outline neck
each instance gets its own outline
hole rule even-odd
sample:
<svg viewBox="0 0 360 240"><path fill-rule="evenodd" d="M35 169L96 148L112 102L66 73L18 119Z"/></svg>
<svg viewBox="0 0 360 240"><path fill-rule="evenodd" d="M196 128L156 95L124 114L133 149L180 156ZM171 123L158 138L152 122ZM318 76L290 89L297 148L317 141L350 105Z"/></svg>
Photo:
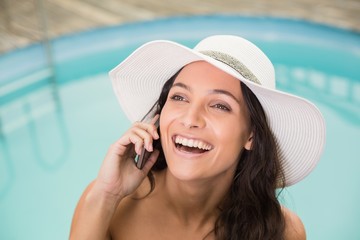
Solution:
<svg viewBox="0 0 360 240"><path fill-rule="evenodd" d="M184 224L188 225L197 223L198 226L203 226L211 221L212 225L219 213L219 207L230 187L234 175L229 173L217 177L213 177L210 179L205 179L189 181L183 181L174 177L168 169L166 169L161 173L162 177L161 187L164 194L165 204L178 220Z"/></svg>

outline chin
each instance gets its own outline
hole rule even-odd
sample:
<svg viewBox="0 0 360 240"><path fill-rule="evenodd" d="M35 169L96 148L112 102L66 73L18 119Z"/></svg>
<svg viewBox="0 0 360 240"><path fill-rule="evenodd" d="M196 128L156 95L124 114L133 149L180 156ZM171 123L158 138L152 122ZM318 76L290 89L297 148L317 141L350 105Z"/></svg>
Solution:
<svg viewBox="0 0 360 240"><path fill-rule="evenodd" d="M173 177L174 177L179 180L184 181L191 181L203 179L208 177L209 171L204 168L204 166L199 166L200 164L186 162L184 161L189 161L187 160L183 160L184 162L174 162L168 163L168 169Z"/></svg>

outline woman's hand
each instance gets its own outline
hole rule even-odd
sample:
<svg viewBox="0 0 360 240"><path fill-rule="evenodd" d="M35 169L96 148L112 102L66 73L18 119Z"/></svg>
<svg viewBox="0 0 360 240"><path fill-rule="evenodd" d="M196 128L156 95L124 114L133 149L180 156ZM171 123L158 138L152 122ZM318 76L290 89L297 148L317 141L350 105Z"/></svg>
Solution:
<svg viewBox="0 0 360 240"><path fill-rule="evenodd" d="M137 122L118 140L110 147L104 160L95 183L97 189L112 197L120 199L134 192L142 182L156 161L159 153L158 150L153 150L153 140L157 140L159 137L157 130L154 124L160 116L156 115L150 123ZM136 154L140 155L143 147L149 152L152 152L149 158L142 169L138 169L134 161Z"/></svg>
<svg viewBox="0 0 360 240"><path fill-rule="evenodd" d="M139 186L147 175L157 158L159 153L158 150L153 151L153 140L159 138L156 128L154 124L159 117L158 115L149 123L136 123L117 141L110 147L101 167L97 178L86 189L80 199L74 213L70 234L70 239L84 239L88 240L97 239L110 239L109 226L111 220L121 199L135 191ZM143 147L150 152L152 152L149 158L141 170L137 168L134 159L136 154L140 154Z"/></svg>

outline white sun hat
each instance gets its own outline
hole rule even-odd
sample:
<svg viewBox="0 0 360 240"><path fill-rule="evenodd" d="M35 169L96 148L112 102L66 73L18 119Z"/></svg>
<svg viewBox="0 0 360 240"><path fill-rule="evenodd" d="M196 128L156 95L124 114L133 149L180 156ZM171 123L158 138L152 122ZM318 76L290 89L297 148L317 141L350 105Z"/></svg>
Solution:
<svg viewBox="0 0 360 240"><path fill-rule="evenodd" d="M325 124L322 114L314 104L302 98L276 90L274 67L268 58L257 46L245 39L237 36L225 35L216 35L205 38L192 49L174 42L161 40L148 42L140 47L110 72L110 76L116 96L124 112L131 122L138 121L142 119L158 99L162 88L165 82L184 66L192 62L204 60L240 80L249 87L259 100L265 112L270 127L276 139L280 160L285 176L285 185L290 186L302 180L312 171L319 161L325 145Z"/></svg>

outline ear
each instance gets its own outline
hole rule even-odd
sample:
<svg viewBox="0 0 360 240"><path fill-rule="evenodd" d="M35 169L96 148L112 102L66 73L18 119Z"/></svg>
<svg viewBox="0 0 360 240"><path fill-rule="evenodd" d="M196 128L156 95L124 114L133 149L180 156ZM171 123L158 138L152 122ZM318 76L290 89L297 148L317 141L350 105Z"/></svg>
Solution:
<svg viewBox="0 0 360 240"><path fill-rule="evenodd" d="M249 151L250 150L252 150L253 134L253 132L251 132L247 141L244 146L245 149Z"/></svg>

